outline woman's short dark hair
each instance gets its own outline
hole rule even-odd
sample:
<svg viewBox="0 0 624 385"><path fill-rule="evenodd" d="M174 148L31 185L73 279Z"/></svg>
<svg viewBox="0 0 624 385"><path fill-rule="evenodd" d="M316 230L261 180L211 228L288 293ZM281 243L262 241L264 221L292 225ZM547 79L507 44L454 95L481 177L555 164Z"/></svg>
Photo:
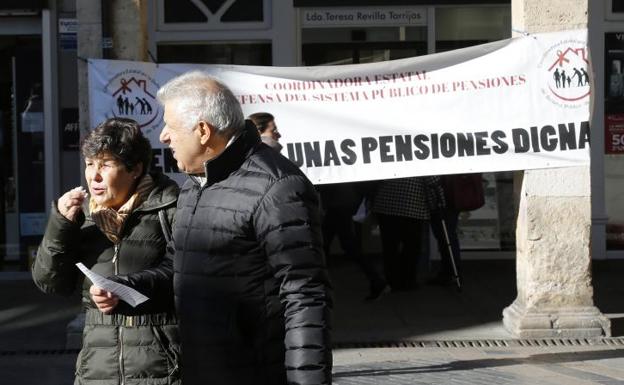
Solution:
<svg viewBox="0 0 624 385"><path fill-rule="evenodd" d="M272 114L265 112L259 112L249 115L248 119L249 119L253 122L260 133L264 132L267 128L268 124L273 121L274 121L274 117Z"/></svg>
<svg viewBox="0 0 624 385"><path fill-rule="evenodd" d="M131 119L123 118L110 118L99 125L86 136L83 139L81 145L81 152L84 158L95 158L107 152L125 165L127 171L133 171L138 164L143 164L143 175L149 170L153 156L151 146L149 141L142 133L137 122Z"/></svg>

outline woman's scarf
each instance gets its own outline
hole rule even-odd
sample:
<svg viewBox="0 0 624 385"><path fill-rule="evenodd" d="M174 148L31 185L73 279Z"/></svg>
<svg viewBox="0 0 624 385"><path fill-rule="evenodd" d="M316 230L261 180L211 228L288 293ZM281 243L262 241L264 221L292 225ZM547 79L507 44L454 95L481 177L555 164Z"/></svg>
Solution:
<svg viewBox="0 0 624 385"><path fill-rule="evenodd" d="M89 204L91 216L97 227L115 244L120 243L120 237L123 226L127 218L131 212L147 199L148 195L154 187L154 181L150 175L146 174L139 182L134 192L126 202L117 211L111 208L98 205L92 197Z"/></svg>

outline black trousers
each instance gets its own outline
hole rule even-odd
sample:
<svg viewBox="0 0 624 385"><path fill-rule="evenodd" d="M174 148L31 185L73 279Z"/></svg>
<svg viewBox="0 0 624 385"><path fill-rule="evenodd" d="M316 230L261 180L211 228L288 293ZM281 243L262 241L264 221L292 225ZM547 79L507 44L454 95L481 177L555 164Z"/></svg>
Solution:
<svg viewBox="0 0 624 385"><path fill-rule="evenodd" d="M385 274L389 284L394 290L409 290L416 286L419 260L424 256L426 258L428 251L428 238L429 232L428 221L406 217L381 214L377 214L380 229L383 252L383 257Z"/></svg>
<svg viewBox="0 0 624 385"><path fill-rule="evenodd" d="M362 253L361 242L361 238L356 231L356 225L352 219L352 210L339 208L331 208L325 214L322 227L324 243L325 255L329 259L330 246L333 239L337 236L339 240L341 247L347 256L357 263L369 282L370 290L374 291L386 285L385 280L381 274L375 267L370 255Z"/></svg>

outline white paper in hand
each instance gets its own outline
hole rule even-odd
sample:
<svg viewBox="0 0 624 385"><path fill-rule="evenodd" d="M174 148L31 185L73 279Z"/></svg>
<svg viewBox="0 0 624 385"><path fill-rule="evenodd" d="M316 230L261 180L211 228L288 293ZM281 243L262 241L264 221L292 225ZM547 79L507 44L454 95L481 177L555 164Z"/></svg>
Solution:
<svg viewBox="0 0 624 385"><path fill-rule="evenodd" d="M81 263L77 263L76 265L91 281L95 286L112 293L118 296L122 300L134 307L148 300L149 298L137 291L127 286L115 282L105 278L87 268Z"/></svg>

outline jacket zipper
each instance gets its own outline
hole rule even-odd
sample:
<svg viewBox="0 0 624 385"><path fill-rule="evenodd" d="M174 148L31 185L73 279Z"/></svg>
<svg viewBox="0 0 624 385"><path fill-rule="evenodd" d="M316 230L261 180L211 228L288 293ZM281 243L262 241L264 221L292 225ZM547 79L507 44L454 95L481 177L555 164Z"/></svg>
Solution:
<svg viewBox="0 0 624 385"><path fill-rule="evenodd" d="M119 273L119 263L118 259L120 246L120 243L116 243L114 246L114 253L112 261L114 269L114 275L118 275Z"/></svg>
<svg viewBox="0 0 624 385"><path fill-rule="evenodd" d="M200 198L203 190L203 187L200 187L196 195L196 201L193 209L192 214L195 214Z"/></svg>
<svg viewBox="0 0 624 385"><path fill-rule="evenodd" d="M125 385L125 371L123 359L124 350L123 347L123 325L118 325L118 333L119 355L118 359L120 380L120 385ZM119 255L120 243L116 243L114 246L114 253L112 261L114 269L114 275L119 275Z"/></svg>
<svg viewBox="0 0 624 385"><path fill-rule="evenodd" d="M120 385L125 385L125 371L124 362L123 358L124 354L123 330L124 326L119 324L118 329L119 355L118 359L120 379ZM114 245L114 254L112 259L114 270L114 275L119 275L119 254L121 242L121 236L123 231L123 227L119 234L119 242Z"/></svg>
<svg viewBox="0 0 624 385"><path fill-rule="evenodd" d="M123 345L124 347L123 337L123 332L124 326L119 324L118 329L118 334L120 350L119 357L120 382L120 385L125 385L125 371L123 357L124 352Z"/></svg>

